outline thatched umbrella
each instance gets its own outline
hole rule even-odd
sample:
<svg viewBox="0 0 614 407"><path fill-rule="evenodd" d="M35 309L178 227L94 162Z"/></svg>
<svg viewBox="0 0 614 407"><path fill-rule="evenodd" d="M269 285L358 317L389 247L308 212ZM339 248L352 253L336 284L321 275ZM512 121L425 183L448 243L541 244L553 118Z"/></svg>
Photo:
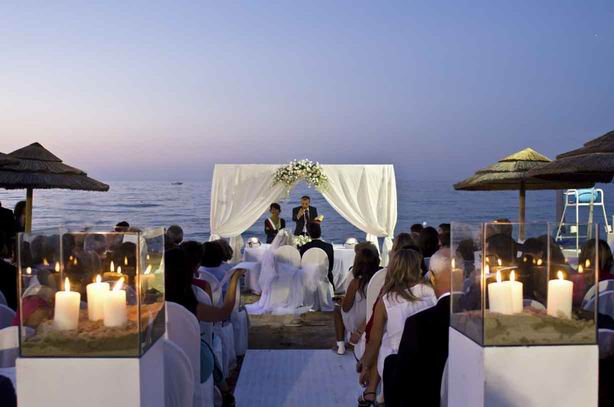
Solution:
<svg viewBox="0 0 614 407"><path fill-rule="evenodd" d="M18 162L18 160L10 157L11 156L5 155L7 154L0 153L0 166L1 166L9 164L14 164Z"/></svg>
<svg viewBox="0 0 614 407"><path fill-rule="evenodd" d="M97 191L107 191L110 186L88 177L84 171L64 164L59 158L47 150L40 143L35 143L14 151L6 156L15 161L4 165L0 166L0 188L11 189L27 189L26 210L26 231L31 231L33 189L63 189Z"/></svg>
<svg viewBox="0 0 614 407"><path fill-rule="evenodd" d="M530 170L540 168L552 161L529 147L502 159L496 163L484 169L478 171L472 176L454 185L455 190L481 191L519 190L519 210L520 238L524 239L525 232L526 190L535 190L577 188L591 186L593 183L579 182L566 182L548 181L528 176Z"/></svg>
<svg viewBox="0 0 614 407"><path fill-rule="evenodd" d="M614 176L614 131L610 131L602 136L587 142L583 147L558 155L557 159L546 165L535 169L530 172L531 176L543 179L559 181L588 181L593 183L598 182L611 183Z"/></svg>

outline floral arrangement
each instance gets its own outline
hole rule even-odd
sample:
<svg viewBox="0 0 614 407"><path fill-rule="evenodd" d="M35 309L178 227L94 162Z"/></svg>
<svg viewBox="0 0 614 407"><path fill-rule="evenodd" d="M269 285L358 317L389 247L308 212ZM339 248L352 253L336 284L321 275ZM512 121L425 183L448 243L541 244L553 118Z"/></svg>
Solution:
<svg viewBox="0 0 614 407"><path fill-rule="evenodd" d="M313 162L307 159L301 160L294 160L287 164L278 168L273 176L273 184L283 183L289 188L301 179L306 181L309 187L313 187L321 191L326 186L328 179L321 166L318 162Z"/></svg>
<svg viewBox="0 0 614 407"><path fill-rule="evenodd" d="M309 236L303 235L297 235L299 236L294 236L294 242L297 247L300 247L312 241L312 240Z"/></svg>

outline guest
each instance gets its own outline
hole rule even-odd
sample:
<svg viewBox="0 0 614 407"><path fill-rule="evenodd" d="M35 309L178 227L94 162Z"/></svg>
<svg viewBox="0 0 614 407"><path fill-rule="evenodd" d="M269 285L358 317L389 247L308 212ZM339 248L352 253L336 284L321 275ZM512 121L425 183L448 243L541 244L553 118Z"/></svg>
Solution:
<svg viewBox="0 0 614 407"><path fill-rule="evenodd" d="M328 257L329 262L328 269L328 278L330 282L334 285L332 270L334 265L334 252L332 244L325 242L321 238L321 228L320 224L315 222L311 222L308 226L308 233L312 240L309 242L301 246L299 249L301 256L308 250L312 248L319 248L325 251Z"/></svg>
<svg viewBox="0 0 614 407"><path fill-rule="evenodd" d="M423 224L417 223L416 224L412 224L410 228L410 233L413 233L420 234L424 228Z"/></svg>
<svg viewBox="0 0 614 407"><path fill-rule="evenodd" d="M277 203L272 203L270 206L270 210L271 216L265 220L264 230L266 235L266 243L269 244L273 241L279 230L286 228L286 223L284 219L280 217L281 209L280 205Z"/></svg>
<svg viewBox="0 0 614 407"><path fill-rule="evenodd" d="M4 236L4 242L3 246L0 246L0 253L4 258L12 256L14 242L17 230L17 226L13 212L10 209L2 207L2 203L0 201L0 234Z"/></svg>
<svg viewBox="0 0 614 407"><path fill-rule="evenodd" d="M3 407L17 407L17 401L16 392L11 380L7 376L0 375L0 398Z"/></svg>
<svg viewBox="0 0 614 407"><path fill-rule="evenodd" d="M223 263L224 257L224 253L221 246L215 242L204 242L203 247L202 266L200 270L205 271L211 274L221 283L224 279L226 271L230 268L229 265Z"/></svg>
<svg viewBox="0 0 614 407"><path fill-rule="evenodd" d="M437 230L439 234L446 233L448 233L448 235L451 231L451 224L449 223L440 223Z"/></svg>
<svg viewBox="0 0 614 407"><path fill-rule="evenodd" d="M18 201L15 206L14 209L14 215L16 220L17 232L24 232L25 230L25 224L26 218L25 220L26 208L26 201Z"/></svg>
<svg viewBox="0 0 614 407"><path fill-rule="evenodd" d="M172 225L166 230L165 237L165 250L169 250L177 247L183 240L183 230L180 226L176 225Z"/></svg>
<svg viewBox="0 0 614 407"><path fill-rule="evenodd" d="M351 269L353 277L343 298L340 305L336 305L334 312L337 346L336 350L337 354L341 355L345 353L345 346L346 340L352 344L356 344L363 332L366 324L366 293L367 287L371 278L380 268L380 258L376 247L372 243L368 242L361 246L356 252L353 265Z"/></svg>
<svg viewBox="0 0 614 407"><path fill-rule="evenodd" d="M218 244L220 247L223 253L222 260L223 263L228 263L232 260L234 252L232 248L227 240L223 238L214 241L214 243Z"/></svg>
<svg viewBox="0 0 614 407"><path fill-rule="evenodd" d="M305 195L306 196L301 197L301 206L293 208L292 219L296 224L295 228L294 235L308 235L308 226L312 220L314 220L318 215L317 208L310 206L310 197Z"/></svg>
<svg viewBox="0 0 614 407"><path fill-rule="evenodd" d="M393 246L391 250L393 252L399 250L408 246L418 246L418 243L410 233L405 233L403 232L396 235L393 241Z"/></svg>
<svg viewBox="0 0 614 407"><path fill-rule="evenodd" d="M18 279L16 267L6 262L2 256L0 256L0 290L6 299L8 305L12 310L17 310L17 285ZM0 232L0 247L6 246L6 239Z"/></svg>
<svg viewBox="0 0 614 407"><path fill-rule="evenodd" d="M578 264L583 266L585 269L594 267L597 253L597 259L599 275L599 281L605 280L614 279L614 274L612 273L612 269L614 262L612 252L609 245L606 241L599 239L596 243L595 239L588 239L581 249L578 260ZM596 248L595 247L597 243L597 252L595 253ZM588 263L589 267L585 267Z"/></svg>
<svg viewBox="0 0 614 407"><path fill-rule="evenodd" d="M443 231L440 233L438 233L439 243L439 247L442 248L449 248L450 246L451 241L450 232L448 231Z"/></svg>
<svg viewBox="0 0 614 407"><path fill-rule="evenodd" d="M439 248L439 236L437 230L430 226L423 229L420 233L419 244L422 254L424 258L430 258Z"/></svg>
<svg viewBox="0 0 614 407"><path fill-rule="evenodd" d="M367 338L367 344L365 352L361 360L361 370L359 382L366 388L359 400L359 406L374 406L376 395L376 390L383 374L384 360L389 355L397 353L403 332L405 321L409 316L434 305L436 301L434 291L429 285L422 283L422 276L420 265L422 256L418 251L410 249L403 249L393 252L388 267L385 282L374 312L372 328Z"/></svg>
<svg viewBox="0 0 614 407"><path fill-rule="evenodd" d="M432 256L430 264L430 279L438 300L435 306L421 311L407 318L397 354L388 356L385 360L384 369L384 396L387 406L403 406L412 405L428 407L438 407L440 403L440 390L443 371L448 355L448 335L450 319L450 305L451 271L450 250L445 248L440 250Z"/></svg>
<svg viewBox="0 0 614 407"><path fill-rule="evenodd" d="M198 278L198 271L201 266L201 262L203 257L203 245L195 241L183 241L179 247L183 251L185 258L186 266L192 273L192 284L204 290L209 296L209 298L213 299L211 285L206 281Z"/></svg>
<svg viewBox="0 0 614 407"><path fill-rule="evenodd" d="M130 226L130 224L126 221L122 221L118 223L117 223L114 229L115 232L126 232L129 230Z"/></svg>

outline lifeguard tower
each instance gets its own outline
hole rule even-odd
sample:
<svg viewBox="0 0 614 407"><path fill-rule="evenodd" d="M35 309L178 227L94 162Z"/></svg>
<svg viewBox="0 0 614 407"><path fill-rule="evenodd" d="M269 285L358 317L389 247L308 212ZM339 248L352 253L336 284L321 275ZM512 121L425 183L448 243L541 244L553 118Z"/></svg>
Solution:
<svg viewBox="0 0 614 407"><path fill-rule="evenodd" d="M580 239L591 238L591 228L586 228L586 230L580 230L580 225L585 224L594 224L595 209L602 213L606 232L611 234L612 230L608 220L605 205L604 191L600 188L591 188L587 189L570 189L564 192L564 205L556 236L556 241L561 241L575 238L578 251ZM581 222L580 208L585 207L589 209L588 218L586 222ZM576 217L573 221L566 221L566 217L568 210Z"/></svg>

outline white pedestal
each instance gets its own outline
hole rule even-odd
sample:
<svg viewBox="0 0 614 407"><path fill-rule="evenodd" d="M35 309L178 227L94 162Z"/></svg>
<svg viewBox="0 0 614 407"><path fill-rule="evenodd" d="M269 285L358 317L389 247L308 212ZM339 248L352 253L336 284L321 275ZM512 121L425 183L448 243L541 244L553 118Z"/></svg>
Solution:
<svg viewBox="0 0 614 407"><path fill-rule="evenodd" d="M598 345L509 347L482 347L454 329L450 327L449 342L448 388L448 406L453 407L461 406L474 407L482 406L505 407L579 407L589 407L598 405Z"/></svg>
<svg viewBox="0 0 614 407"><path fill-rule="evenodd" d="M164 407L164 374L163 341L159 340L140 358L18 358L16 365L17 377L17 391L18 403L20 407L60 406L65 407Z"/></svg>

